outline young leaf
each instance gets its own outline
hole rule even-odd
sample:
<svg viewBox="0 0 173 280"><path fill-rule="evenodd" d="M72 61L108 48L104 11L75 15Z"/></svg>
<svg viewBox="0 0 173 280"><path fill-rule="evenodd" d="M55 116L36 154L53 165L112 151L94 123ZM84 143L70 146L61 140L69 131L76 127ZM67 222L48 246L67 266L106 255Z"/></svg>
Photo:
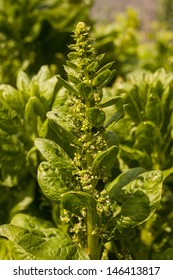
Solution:
<svg viewBox="0 0 173 280"><path fill-rule="evenodd" d="M89 109L86 112L86 116L90 125L93 127L94 127L98 128L103 126L106 116L105 117L105 112L99 108L97 107L93 107Z"/></svg>

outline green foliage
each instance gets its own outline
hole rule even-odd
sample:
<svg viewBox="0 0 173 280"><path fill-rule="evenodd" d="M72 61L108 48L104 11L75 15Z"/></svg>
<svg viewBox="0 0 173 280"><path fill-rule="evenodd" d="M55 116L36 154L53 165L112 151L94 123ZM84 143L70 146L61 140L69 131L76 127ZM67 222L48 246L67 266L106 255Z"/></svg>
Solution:
<svg viewBox="0 0 173 280"><path fill-rule="evenodd" d="M121 158L129 165L127 166L132 167L138 164L146 169L151 168L164 170L172 167L172 162L173 158L172 156L173 134L172 120L173 116L173 105L172 100L173 96L173 78L172 73L167 72L163 69L159 69L153 74L146 72L138 72L130 76L128 81L126 83L118 82L115 86L122 95L125 103L129 103L126 109L126 117L118 123L114 130L119 134L121 144L120 153ZM128 130L121 130L124 126L128 127Z"/></svg>
<svg viewBox="0 0 173 280"><path fill-rule="evenodd" d="M0 83L8 83L14 86L17 73L20 69L24 71L27 69L31 75L36 74L42 65L48 65L52 67L52 71L62 72L62 63L64 62L65 56L67 50L66 45L69 44L72 27L75 23L82 19L89 21L89 9L92 5L92 1L80 0L75 1L65 0L53 0L49 1L45 0L19 0L15 1L9 0L0 0L0 49Z"/></svg>
<svg viewBox="0 0 173 280"><path fill-rule="evenodd" d="M140 166L148 170L153 169L158 169L163 170L164 186L162 193L162 198L157 212L144 224L140 226L138 234L135 238L133 249L129 243L125 245L131 247L132 256L138 259L144 258L149 259L162 258L166 259L171 257L171 253L172 242L172 206L173 196L172 189L173 157L172 149L173 145L172 124L173 108L172 97L173 91L173 78L172 73L166 72L163 68L157 70L154 74L144 71L139 71L130 75L128 80L124 82L120 80L116 82L114 87L109 92L109 97L114 96L115 89L117 96L121 95L125 103L127 103L125 117L118 122L116 126L112 128L119 137L119 160L121 170L125 172L128 168L137 168ZM138 248L140 243L140 250Z"/></svg>
<svg viewBox="0 0 173 280"><path fill-rule="evenodd" d="M0 203L1 207L0 214L0 224L9 223L12 217L17 213L25 211L34 211L36 201L40 201L41 206L42 197L37 191L38 184L37 181L37 167L41 160L40 156L34 146L34 141L37 136L46 136L49 130L46 118L47 111L51 109L54 103L56 103L58 99L58 93L57 80L55 76L51 76L51 72L47 66L43 66L38 73L31 80L24 71L20 71L17 77L17 88L15 88L10 85L4 84L0 85ZM1 242L7 244L7 242L2 240ZM4 249L4 253L9 249ZM12 256L10 252L8 256ZM39 209L37 209L39 215Z"/></svg>
<svg viewBox="0 0 173 280"><path fill-rule="evenodd" d="M89 19L88 12L92 1L53 1L37 0L12 2L14 1L0 1L0 56L1 60L0 73L1 77L0 94L0 253L0 259L58 259L62 260L103 259L151 259L172 259L173 218L172 208L173 196L172 188L173 132L172 73L165 71L172 68L172 33L162 26L164 32L156 32L161 25L156 25L150 35L151 41L141 39L138 16L132 9L123 15L118 16L113 24L103 26L99 25L95 31L96 41L90 35L90 27L80 20ZM67 52L67 44L71 50L63 70L62 63ZM72 26L77 23L72 37L74 42L70 37ZM50 65L50 69L46 66L42 66L36 75L38 68L45 63ZM117 71L112 70L115 60ZM28 75L20 69L27 69ZM139 71L140 68L152 71ZM13 83L17 76L16 87ZM165 69L157 69L164 66ZM57 76L52 74L58 72Z"/></svg>

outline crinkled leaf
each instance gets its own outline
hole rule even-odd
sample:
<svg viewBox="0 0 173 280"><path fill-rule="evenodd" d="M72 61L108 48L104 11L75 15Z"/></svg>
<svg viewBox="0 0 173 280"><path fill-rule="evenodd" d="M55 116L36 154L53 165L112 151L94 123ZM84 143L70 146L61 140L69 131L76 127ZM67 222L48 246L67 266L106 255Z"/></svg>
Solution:
<svg viewBox="0 0 173 280"><path fill-rule="evenodd" d="M19 140L17 136L15 135L10 136L5 132L0 130L0 166L1 170L2 180L4 180L9 176L11 177L11 181L10 185L16 182L17 177L19 176L21 177L23 173L23 169L26 163L25 158L26 155L23 143Z"/></svg>
<svg viewBox="0 0 173 280"><path fill-rule="evenodd" d="M68 170L68 166L62 170L60 165L60 169L53 167L53 165L47 162L43 162L39 165L38 170L38 183L44 194L44 195L52 201L59 202L60 200L60 195L68 191L70 187L72 179L72 169Z"/></svg>
<svg viewBox="0 0 173 280"><path fill-rule="evenodd" d="M68 192L62 195L62 199L61 201L64 208L65 209L78 216L82 216L82 210L87 210L89 209L93 214L96 213L96 202L92 195L89 194L84 192L78 191L70 191L72 192Z"/></svg>
<svg viewBox="0 0 173 280"><path fill-rule="evenodd" d="M72 162L71 160L61 147L53 141L48 139L40 138L36 138L35 141L35 145L37 148L42 154L47 161L54 166L55 166L61 169L62 170L69 169L73 170L75 168L73 167L72 166Z"/></svg>
<svg viewBox="0 0 173 280"><path fill-rule="evenodd" d="M130 182L128 184L124 173L122 179L120 176L121 182L117 185L112 184L112 190L110 190L111 198L115 199L115 203L119 205L118 211L115 213L115 217L112 217L107 223L106 227L110 234L110 239L113 237L119 237L120 232L123 235L127 235L129 231L138 225L144 222L151 217L156 210L160 202L161 198L163 177L162 172L157 170L153 171L146 172L139 174L135 179L135 172L138 173L141 171L135 168L134 173L132 168L133 180L129 179L131 178L129 171L127 174Z"/></svg>
<svg viewBox="0 0 173 280"><path fill-rule="evenodd" d="M12 218L11 223L13 225L22 227L26 229L30 230L30 229L43 230L47 228L52 228L53 226L53 224L49 221L40 218L36 218L36 217L21 213L20 213L18 214L17 214Z"/></svg>
<svg viewBox="0 0 173 280"><path fill-rule="evenodd" d="M16 260L72 260L89 259L85 252L80 249L77 245L73 244L69 236L61 230L54 228L44 229L40 230L32 229L25 229L25 228L13 225L4 225L0 227L0 235L7 238L10 242L10 246L12 249L13 258Z"/></svg>
<svg viewBox="0 0 173 280"><path fill-rule="evenodd" d="M118 202L119 203L123 203L124 201L124 197L125 193L123 189L123 187L127 185L129 183L134 180L141 174L145 172L145 169L144 169L140 167L136 167L138 168L133 168L126 171L121 174L114 180L106 186L109 191L109 195L110 199ZM125 199L126 201L126 197L125 195Z"/></svg>

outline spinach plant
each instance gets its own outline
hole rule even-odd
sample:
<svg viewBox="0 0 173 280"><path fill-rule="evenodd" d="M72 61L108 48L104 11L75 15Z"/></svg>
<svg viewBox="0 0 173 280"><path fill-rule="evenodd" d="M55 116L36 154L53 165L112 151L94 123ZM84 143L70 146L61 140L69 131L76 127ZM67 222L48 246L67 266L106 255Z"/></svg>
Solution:
<svg viewBox="0 0 173 280"><path fill-rule="evenodd" d="M120 173L117 157L119 150L117 136L112 128L118 121L124 117L124 106L120 95L103 101L103 89L113 77L112 62L100 67L104 55L96 55L94 43L94 39L90 37L89 28L85 23L80 22L76 25L73 36L75 42L69 46L70 51L65 67L67 75L67 81L60 76L57 77L60 84L66 89L68 97L63 106L54 106L52 110L47 113L48 122L52 132L52 136L35 138L35 145L41 153L44 159L38 167L38 182L43 194L52 202L53 216L51 221L45 221L39 218L24 214L18 214L14 216L10 224L0 226L0 235L7 238L11 249L10 253L14 259L109 259L109 253L108 244L113 240L120 240L134 235L136 227L150 218L154 213L160 203L162 188L163 176L161 170L147 171L141 167L132 168ZM105 109L113 105L117 108L110 118L107 118Z"/></svg>
<svg viewBox="0 0 173 280"><path fill-rule="evenodd" d="M153 73L141 71L131 74L126 82L121 81L117 81L115 85L107 95L114 96L115 90L117 95L121 95L124 101L128 104L125 117L114 126L114 130L119 136L119 158L122 172L128 168L132 168L140 166L148 170L153 169L159 169L163 171L164 181L164 185L162 193L162 199L158 211L145 223L141 226L136 239L136 244L133 249L136 258L173 258L172 240L173 236L173 221L172 219L173 211L172 207L173 195L172 185L173 181L173 122L173 74L162 68ZM123 130L125 126L128 130ZM168 252L164 250L170 250Z"/></svg>

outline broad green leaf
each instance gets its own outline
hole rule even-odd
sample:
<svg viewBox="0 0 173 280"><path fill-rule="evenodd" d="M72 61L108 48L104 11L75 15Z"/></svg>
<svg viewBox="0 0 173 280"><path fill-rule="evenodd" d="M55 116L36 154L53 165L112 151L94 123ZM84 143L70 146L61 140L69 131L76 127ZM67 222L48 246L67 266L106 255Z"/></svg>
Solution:
<svg viewBox="0 0 173 280"><path fill-rule="evenodd" d="M10 242L10 246L12 250L13 259L18 260L76 260L89 259L85 252L80 248L77 245L73 244L70 238L67 234L62 232L62 230L54 228L44 229L40 230L32 229L25 229L25 228L13 225L4 225L0 227L0 235L7 238Z"/></svg>
<svg viewBox="0 0 173 280"><path fill-rule="evenodd" d="M111 170L116 162L117 161L118 147L118 146L113 145L115 146L112 146L106 150L98 153L94 159L93 163L92 164L92 174L95 176L99 175L97 174L102 174L103 176L112 174L111 173ZM96 185L97 181L97 179L93 179L93 185Z"/></svg>
<svg viewBox="0 0 173 280"><path fill-rule="evenodd" d="M96 212L96 202L92 195L89 194L81 191L70 191L72 192L68 192L62 195L62 199L61 201L64 208L65 209L78 216L82 216L83 215L82 212L85 211L91 211L95 216Z"/></svg>
<svg viewBox="0 0 173 280"><path fill-rule="evenodd" d="M133 168L126 171L121 174L114 180L110 183L107 186L107 190L109 190L109 196L112 200L116 200L119 203L123 203L124 201L124 197L122 196L126 194L125 193L123 189L123 187L130 183L132 181L136 179L138 175L139 175L145 172L145 169L144 169L140 167L136 167L138 168ZM125 198L126 200L126 197Z"/></svg>
<svg viewBox="0 0 173 280"><path fill-rule="evenodd" d="M49 123L51 127L59 137L61 139L66 141L67 142L75 145L80 147L83 145L78 141L77 137L72 134L68 129L69 123L70 121L67 117L66 121L65 118L63 123L61 118L62 114L51 111L52 112L48 112L47 115L49 122ZM73 128L71 127L70 127L71 129Z"/></svg>
<svg viewBox="0 0 173 280"><path fill-rule="evenodd" d="M105 112L99 108L97 107L91 107L93 108L89 108L86 112L86 116L90 125L93 127L94 127L98 128L103 126L106 116L105 117Z"/></svg>
<svg viewBox="0 0 173 280"><path fill-rule="evenodd" d="M55 143L54 141L47 139L40 138L36 138L35 141L35 145L37 148L48 162L54 166L55 166L61 169L62 170L69 169L73 170L75 168L73 167L72 166L72 161L60 146Z"/></svg>
<svg viewBox="0 0 173 280"><path fill-rule="evenodd" d="M60 195L68 191L70 187L72 180L72 171L67 169L60 169L53 167L53 165L47 162L43 162L39 165L38 170L38 181L39 185L43 192L45 196L51 200L59 203L60 199Z"/></svg>
<svg viewBox="0 0 173 280"><path fill-rule="evenodd" d="M112 185L113 190L110 190L111 195L112 199L115 199L115 203L118 203L119 207L117 212L115 212L115 217L111 218L107 223L106 227L109 232L110 230L110 238L115 237L113 238L119 237L119 234L126 235L135 227L141 224L147 220L153 215L157 208L159 204L161 199L163 178L162 172L157 170L153 171L145 172L140 174L135 178L134 174L137 170L137 174L141 170L136 169L133 175L134 176L133 180L129 179L130 183L126 183L126 179L124 174L121 180L124 180L124 184L120 182L116 190L116 185Z"/></svg>
<svg viewBox="0 0 173 280"><path fill-rule="evenodd" d="M23 143L20 141L16 135L12 135L12 136L5 132L1 130L0 131L0 161L1 175L3 180L4 180L9 176L10 176L14 184L14 182L16 182L18 175L21 179L24 170L24 166L26 166L26 161L25 157L26 155Z"/></svg>
<svg viewBox="0 0 173 280"><path fill-rule="evenodd" d="M131 85L127 85L128 88L127 89L128 94L125 95L125 101L128 105L127 108L127 112L130 117L134 122L138 124L139 123L142 121L142 117L141 114L144 110L144 106L141 104L142 102L140 98L138 87L134 85L133 88ZM129 92L129 88L130 86L130 90Z"/></svg>
<svg viewBox="0 0 173 280"><path fill-rule="evenodd" d="M22 130L21 118L17 113L17 112L10 107L3 99L1 91L0 92L0 129L4 130L5 131L9 134L15 134L17 130Z"/></svg>
<svg viewBox="0 0 173 280"><path fill-rule="evenodd" d="M42 230L46 229L54 227L52 226L54 225L50 222L46 220L32 216L26 214L20 213L18 214L16 214L12 219L10 223L15 226L19 226L26 229L30 230L31 229Z"/></svg>

